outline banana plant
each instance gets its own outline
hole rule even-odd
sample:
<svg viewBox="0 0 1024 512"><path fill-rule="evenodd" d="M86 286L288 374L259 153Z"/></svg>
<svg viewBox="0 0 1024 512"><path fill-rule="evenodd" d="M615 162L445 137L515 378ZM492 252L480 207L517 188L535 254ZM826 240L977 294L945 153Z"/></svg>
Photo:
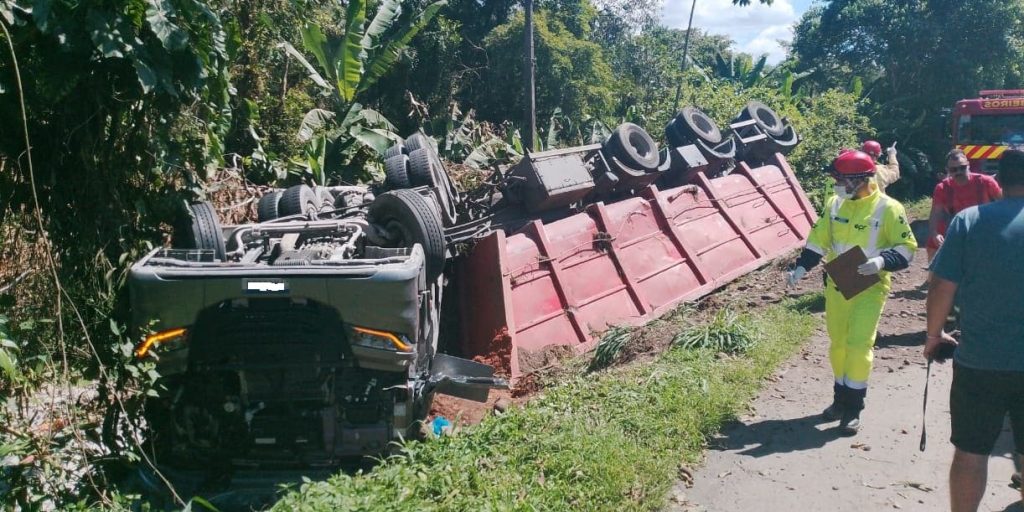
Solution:
<svg viewBox="0 0 1024 512"><path fill-rule="evenodd" d="M304 50L313 55L317 66L313 65L303 53L287 42L280 43L281 48L304 67L310 79L333 98L333 110L314 109L307 113L299 129L298 138L309 146L304 152L305 161L292 162L307 170L317 180L325 180L337 170L318 166L334 160L323 157L328 152L341 156L336 160L339 165L352 167L359 154L366 148L382 155L391 143L399 139L394 127L383 115L364 106L360 101L369 89L392 69L401 52L422 29L427 26L445 4L444 0L431 3L401 26L393 28L399 20L402 8L402 0L382 0L376 13L367 25L367 0L349 0L346 10L344 32L337 36L328 36L320 26L314 23L307 23L300 29ZM350 176L357 179L370 178L361 168L362 175Z"/></svg>
<svg viewBox="0 0 1024 512"><path fill-rule="evenodd" d="M545 150L564 146L585 145L603 142L612 133L600 119L589 116L575 122L558 107L554 111L549 120L546 136L541 140ZM630 106L627 110L623 122L629 121L644 124L643 116L635 106Z"/></svg>
<svg viewBox="0 0 1024 512"><path fill-rule="evenodd" d="M465 165L481 170L489 169L498 164L507 164L522 155L522 144L515 132L507 139L499 137L493 124L476 120L474 109L464 113L454 101L450 107L446 118L436 120L432 123L433 133L445 133L439 147L442 157L450 161L460 161ZM507 134L511 126L504 126Z"/></svg>
<svg viewBox="0 0 1024 512"><path fill-rule="evenodd" d="M767 62L767 55L763 55L755 62L751 56L745 54L731 55L728 59L720 52L715 53L715 74L723 79L740 84L747 89L763 83L775 73L776 67L765 72Z"/></svg>
<svg viewBox="0 0 1024 512"><path fill-rule="evenodd" d="M786 71L779 86L779 92L783 99L789 103L795 105L799 104L810 95L804 85L796 86L797 82L811 75L812 71L807 71L796 73L790 71Z"/></svg>

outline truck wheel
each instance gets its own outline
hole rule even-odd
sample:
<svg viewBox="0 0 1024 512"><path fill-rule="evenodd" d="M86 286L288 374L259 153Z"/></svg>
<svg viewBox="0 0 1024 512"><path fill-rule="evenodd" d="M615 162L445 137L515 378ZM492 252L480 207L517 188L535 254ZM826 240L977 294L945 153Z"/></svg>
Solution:
<svg viewBox="0 0 1024 512"><path fill-rule="evenodd" d="M409 136L405 141L404 146L405 153L410 155L415 151L419 149L426 148L433 149L433 146L427 136L423 133L419 131Z"/></svg>
<svg viewBox="0 0 1024 512"><path fill-rule="evenodd" d="M677 147L692 143L694 139L698 139L713 147L722 142L723 137L719 127L712 119L699 109L693 106L687 106L682 109L673 119L666 128L666 136L670 143Z"/></svg>
<svg viewBox="0 0 1024 512"><path fill-rule="evenodd" d="M319 211L329 211L335 209L335 198L327 187L319 186L313 188L319 200Z"/></svg>
<svg viewBox="0 0 1024 512"><path fill-rule="evenodd" d="M257 208L257 216L258 222L264 222L278 218L280 215L278 209L282 191L278 190L274 190L260 198Z"/></svg>
<svg viewBox="0 0 1024 512"><path fill-rule="evenodd" d="M282 194L278 208L280 216L288 216L302 214L319 211L320 207L320 199L311 187L305 185L295 185L285 190Z"/></svg>
<svg viewBox="0 0 1024 512"><path fill-rule="evenodd" d="M212 205L206 201L189 205L186 214L181 217L174 231L174 246L183 249L204 249L214 251L215 258L222 261L226 259L225 243L221 226Z"/></svg>
<svg viewBox="0 0 1024 512"><path fill-rule="evenodd" d="M775 137L781 136L785 130L786 126L779 115L773 110L762 102L753 100L748 103L740 114L737 119L742 120L748 120L753 119L760 128L768 134Z"/></svg>
<svg viewBox="0 0 1024 512"><path fill-rule="evenodd" d="M392 247L411 247L415 244L420 244L425 254L427 277L431 282L439 277L443 271L445 263L445 244L442 220L436 209L426 198L411 190L402 189L387 192L378 196L369 208L368 219L382 230L389 241L388 245Z"/></svg>
<svg viewBox="0 0 1024 512"><path fill-rule="evenodd" d="M408 159L408 171L409 179L413 186L427 186L432 187L436 186L435 158L430 148L421 148L410 152Z"/></svg>
<svg viewBox="0 0 1024 512"><path fill-rule="evenodd" d="M409 175L409 157L403 154L399 154L385 160L385 187L391 190L412 188Z"/></svg>
<svg viewBox="0 0 1024 512"><path fill-rule="evenodd" d="M404 143L398 142L387 149L384 154L383 158L385 161L389 159L394 156L405 154L407 154L406 149L405 151Z"/></svg>
<svg viewBox="0 0 1024 512"><path fill-rule="evenodd" d="M657 145L648 133L638 126L632 123L624 123L616 128L605 144L605 150L612 156L616 158L626 165L637 170L652 171L657 170L659 158Z"/></svg>

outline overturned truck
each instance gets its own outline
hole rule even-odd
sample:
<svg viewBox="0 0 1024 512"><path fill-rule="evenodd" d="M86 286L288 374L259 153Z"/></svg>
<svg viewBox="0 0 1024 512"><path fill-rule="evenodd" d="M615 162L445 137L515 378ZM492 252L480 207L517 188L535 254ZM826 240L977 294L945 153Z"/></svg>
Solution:
<svg viewBox="0 0 1024 512"><path fill-rule="evenodd" d="M687 106L666 127L667 148L661 149L644 129L628 123L618 127L604 143L529 154L477 190L461 192L448 175L431 140L419 132L390 148L385 156L386 181L380 185L330 187L299 185L265 195L258 204L258 222L222 227L210 203L193 204L174 231L174 247L156 249L132 266L129 281L134 330L144 339L135 355L156 358L163 389L145 405L150 449L160 464L177 470L229 474L242 469L334 467L348 458L380 454L391 441L415 435L437 392L484 401L490 388L506 386L520 377L519 356L555 343L587 350L599 332L613 324L639 324L685 300L696 298L800 245L816 218L784 156L800 142L792 127L763 104L751 102L724 131L698 109ZM497 369L439 351L441 325L454 326L464 357L507 351L507 367ZM442 298L452 292L453 282L458 302L442 310Z"/></svg>
<svg viewBox="0 0 1024 512"><path fill-rule="evenodd" d="M681 302L697 298L803 244L817 216L784 157L800 142L792 126L761 102L750 102L723 132L714 121L695 107L685 107L665 128L668 147L659 151L650 136L634 125L621 125L604 144L530 154L512 169L505 187L508 205L479 221L492 224L475 238L475 246L456 267L461 299L462 350L469 355L508 350L509 374L514 384L521 376L520 361L525 354L559 343L583 352L593 346L597 334L612 325L637 325L661 314Z"/></svg>

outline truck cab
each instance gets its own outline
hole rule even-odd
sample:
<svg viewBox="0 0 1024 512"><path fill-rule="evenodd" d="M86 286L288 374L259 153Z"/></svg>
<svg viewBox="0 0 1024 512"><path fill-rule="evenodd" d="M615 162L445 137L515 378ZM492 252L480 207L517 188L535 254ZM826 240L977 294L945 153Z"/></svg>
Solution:
<svg viewBox="0 0 1024 512"><path fill-rule="evenodd" d="M979 98L961 100L956 103L952 113L952 136L955 147L964 151L971 164L971 171L994 175L998 168L998 160L1008 147L1024 144L1024 90L985 90L980 92Z"/></svg>

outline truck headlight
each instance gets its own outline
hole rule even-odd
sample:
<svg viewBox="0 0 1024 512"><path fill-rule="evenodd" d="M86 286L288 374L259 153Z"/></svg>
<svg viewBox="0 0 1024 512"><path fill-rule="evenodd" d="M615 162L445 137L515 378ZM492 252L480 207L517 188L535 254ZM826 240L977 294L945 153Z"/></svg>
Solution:
<svg viewBox="0 0 1024 512"><path fill-rule="evenodd" d="M364 347L385 350L408 352L412 352L413 349L404 336L384 331L361 327L353 326L350 336L350 340L352 344Z"/></svg>

